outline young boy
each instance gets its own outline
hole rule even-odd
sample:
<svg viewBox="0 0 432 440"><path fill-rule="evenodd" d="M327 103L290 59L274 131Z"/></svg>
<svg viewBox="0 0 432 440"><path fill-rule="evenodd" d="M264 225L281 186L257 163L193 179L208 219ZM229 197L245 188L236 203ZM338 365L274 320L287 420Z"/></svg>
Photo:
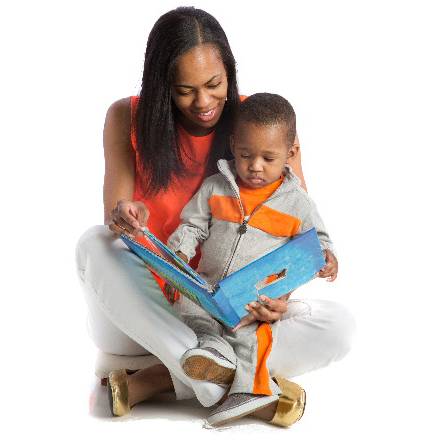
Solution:
<svg viewBox="0 0 432 440"><path fill-rule="evenodd" d="M327 265L317 274L321 277L330 277L327 281L335 281L337 274L337 263L332 243L312 200L300 186L300 180L287 168L298 153L298 147L294 146L296 131L295 114L291 105L279 95L261 93L250 96L240 105L236 119L231 145L234 161L219 160L218 167L221 172L206 179L200 189L182 211L182 223L168 240L168 246L184 260L189 261L195 254L196 247L201 243L201 258L197 270L209 283L213 284L315 226ZM186 352L181 359L183 370L190 378L231 385L228 399L210 415L209 422L214 425L223 424L269 405L278 400L281 389L269 376L266 366L266 360L276 339L279 320L271 324L255 321L252 313L235 331L225 327L192 302L184 298L173 305L177 314L197 335L199 347ZM167 285L167 296L173 301L174 289ZM304 403L304 391L299 387L300 393ZM255 303L245 307L250 311ZM287 301L290 292L282 298Z"/></svg>

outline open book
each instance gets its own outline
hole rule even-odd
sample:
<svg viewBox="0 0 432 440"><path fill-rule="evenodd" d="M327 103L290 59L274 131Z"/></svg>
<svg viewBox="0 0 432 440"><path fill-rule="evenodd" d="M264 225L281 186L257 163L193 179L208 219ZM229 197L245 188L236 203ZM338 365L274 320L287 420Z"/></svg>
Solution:
<svg viewBox="0 0 432 440"><path fill-rule="evenodd" d="M275 299L310 281L325 264L324 257L314 228L221 280L214 287L208 283L194 270L170 250L148 230L142 229L149 247L143 245L123 234L120 236L127 246L144 261L148 268L196 303L221 322L229 327L235 327L248 312L243 307L253 301L257 301L260 294ZM272 275L273 281L267 282Z"/></svg>

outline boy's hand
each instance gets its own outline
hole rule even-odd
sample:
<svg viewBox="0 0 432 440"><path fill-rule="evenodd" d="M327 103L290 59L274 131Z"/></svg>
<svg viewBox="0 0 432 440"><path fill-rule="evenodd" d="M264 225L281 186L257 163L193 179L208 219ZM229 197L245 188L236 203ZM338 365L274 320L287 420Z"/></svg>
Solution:
<svg viewBox="0 0 432 440"><path fill-rule="evenodd" d="M327 278L327 282L333 282L337 278L338 268L338 262L336 258L332 252L326 249L327 250L323 250L324 258L325 258L326 264L321 270L317 272L316 276L322 278Z"/></svg>
<svg viewBox="0 0 432 440"><path fill-rule="evenodd" d="M249 314L243 317L238 325L232 329L232 332L236 332L239 328L246 326L256 321L256 319L253 315Z"/></svg>
<svg viewBox="0 0 432 440"><path fill-rule="evenodd" d="M256 321L265 322L270 324L280 319L287 310L286 298L271 299L261 294L258 299L264 304L254 301L244 307L249 312L232 331L235 332L240 328Z"/></svg>

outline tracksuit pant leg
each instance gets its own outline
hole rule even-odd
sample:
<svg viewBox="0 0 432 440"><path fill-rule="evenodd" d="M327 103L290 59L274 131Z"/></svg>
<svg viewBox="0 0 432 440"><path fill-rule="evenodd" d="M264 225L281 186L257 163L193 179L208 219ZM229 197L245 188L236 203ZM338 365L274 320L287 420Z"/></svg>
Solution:
<svg viewBox="0 0 432 440"><path fill-rule="evenodd" d="M239 393L262 394L271 395L280 393L280 389L270 378L267 366L267 360L276 341L277 333L280 321L273 324L253 323L234 332L220 323L196 304L186 298L182 298L180 302L175 303L174 308L180 319L194 331L197 337L200 348L212 348L216 350L236 366L236 371L234 381L230 389L230 394Z"/></svg>

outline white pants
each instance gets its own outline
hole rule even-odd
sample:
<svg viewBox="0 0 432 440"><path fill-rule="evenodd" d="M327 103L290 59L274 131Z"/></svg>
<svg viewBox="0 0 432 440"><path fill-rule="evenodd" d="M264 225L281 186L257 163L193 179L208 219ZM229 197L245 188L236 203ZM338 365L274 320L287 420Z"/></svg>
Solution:
<svg viewBox="0 0 432 440"><path fill-rule="evenodd" d="M84 233L77 244L76 255L77 269L89 310L88 325L89 333L96 346L104 352L121 355L141 355L151 353L158 357L169 370L178 400L197 397L203 406L212 406L226 393L226 387L203 381L192 380L183 373L179 361L185 351L197 346L196 334L177 317L149 271L143 264L107 226L94 226ZM289 378L325 366L334 361L342 359L349 351L355 328L353 317L343 306L327 300L288 300L288 309L281 319L278 338L267 362L271 377Z"/></svg>

